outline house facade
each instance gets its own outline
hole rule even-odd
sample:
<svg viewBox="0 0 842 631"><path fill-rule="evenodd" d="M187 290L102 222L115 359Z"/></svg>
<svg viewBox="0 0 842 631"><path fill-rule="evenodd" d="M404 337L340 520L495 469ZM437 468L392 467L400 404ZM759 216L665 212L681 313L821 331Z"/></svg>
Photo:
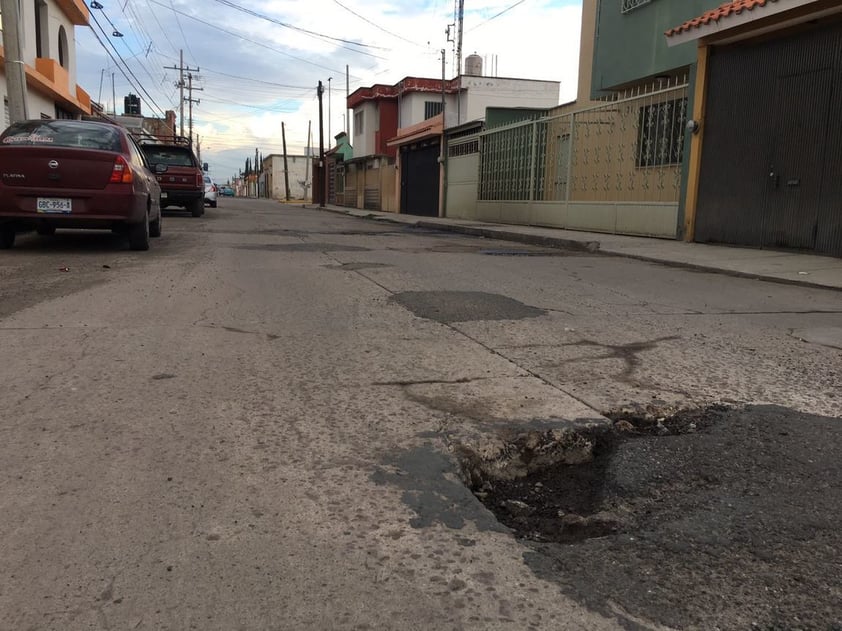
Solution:
<svg viewBox="0 0 842 631"><path fill-rule="evenodd" d="M674 16L694 15L693 2L681 3L664 0L613 1L583 0L577 99L523 120L508 119L505 125L488 125L474 137L466 136L448 139L448 182L460 181L459 197L452 200L448 189L447 216L499 222L675 238L680 221L681 192L686 170L686 135L684 129L689 102L689 86L695 54L667 47L652 21L670 23ZM466 178L471 159L477 161L477 202L468 204Z"/></svg>
<svg viewBox="0 0 842 631"><path fill-rule="evenodd" d="M666 29L664 41L678 49L693 48L698 69L691 126L697 131L692 136L686 197L685 230L688 239L765 248L791 248L842 257L842 183L839 177L842 162L842 7L839 2L826 0L738 0L717 6Z"/></svg>
<svg viewBox="0 0 842 631"><path fill-rule="evenodd" d="M461 75L449 80L415 77L407 77L393 85L379 85L359 89L348 97L348 106L353 110L354 158L346 167L346 204L362 208L438 216L445 207L442 137L444 129L484 118L487 106L521 106L525 103L549 108L558 104L560 83L556 81L544 81L482 76L481 66L474 60L470 67L473 74Z"/></svg>
<svg viewBox="0 0 842 631"><path fill-rule="evenodd" d="M77 73L75 27L89 25L89 10L82 0L23 0L20 4L21 41L27 88L26 102L28 118L75 118L91 114L91 98L76 82ZM3 95L5 107L5 124L9 125L8 97L4 68L6 51L0 47L0 91Z"/></svg>

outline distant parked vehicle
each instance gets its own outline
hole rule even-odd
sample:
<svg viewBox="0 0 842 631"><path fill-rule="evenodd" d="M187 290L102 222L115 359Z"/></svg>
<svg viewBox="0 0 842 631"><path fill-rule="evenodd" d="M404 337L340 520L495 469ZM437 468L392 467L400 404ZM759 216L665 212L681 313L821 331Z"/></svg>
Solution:
<svg viewBox="0 0 842 631"><path fill-rule="evenodd" d="M204 175L204 202L213 208L217 208L217 198L218 188L209 175Z"/></svg>
<svg viewBox="0 0 842 631"><path fill-rule="evenodd" d="M173 206L183 207L191 213L193 217L200 217L204 212L204 174L187 138L176 137L172 142L145 143L141 145L148 161L156 168L157 178L161 188L161 208Z"/></svg>
<svg viewBox="0 0 842 631"><path fill-rule="evenodd" d="M159 186L141 149L124 128L109 123L89 121L44 119L24 121L12 124L0 136L0 248L12 248L18 231L33 230L42 235L53 235L57 229L107 229L126 234L133 250L148 250L150 237L160 237L162 224Z"/></svg>
<svg viewBox="0 0 842 631"><path fill-rule="evenodd" d="M229 186L223 186L221 189L221 194L224 196L229 196L233 197L235 194L233 189Z"/></svg>

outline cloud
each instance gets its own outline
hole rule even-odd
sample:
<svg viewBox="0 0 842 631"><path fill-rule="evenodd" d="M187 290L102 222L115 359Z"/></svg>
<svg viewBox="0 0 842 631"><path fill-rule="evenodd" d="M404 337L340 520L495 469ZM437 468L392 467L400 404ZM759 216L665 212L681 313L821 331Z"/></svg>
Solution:
<svg viewBox="0 0 842 631"><path fill-rule="evenodd" d="M445 40L445 27L453 22L453 0L346 0L268 1L218 0L197 3L184 0L107 0L102 11L91 12L107 29L102 42L111 41L135 76L127 80L96 39L92 29L77 29L77 81L97 100L112 102L111 73L119 110L124 96L142 86L150 97L140 92L145 115L158 115L157 108L179 110L178 72L165 67L178 65L181 49L187 66L201 70L194 74L194 99L194 131L201 140L203 159L209 163L213 177L224 180L239 171L256 146L265 155L282 152L281 123L285 123L288 151L302 154L308 143L309 124L314 145L318 146L318 104L315 87L320 79L331 92L324 97L324 143L329 146L328 130L335 136L344 126L347 65L350 90L375 83L393 84L406 76L441 77L440 49L446 48L447 77L455 75L453 44ZM484 58L486 75L496 67L499 76L561 81L561 103L576 97L581 1L526 0L498 17L488 20L515 2L491 0L479 8L465 7L463 58L475 52ZM233 8L233 4L296 28L290 28ZM125 38L109 38L108 19L124 34ZM298 30L302 29L329 36L321 37Z"/></svg>

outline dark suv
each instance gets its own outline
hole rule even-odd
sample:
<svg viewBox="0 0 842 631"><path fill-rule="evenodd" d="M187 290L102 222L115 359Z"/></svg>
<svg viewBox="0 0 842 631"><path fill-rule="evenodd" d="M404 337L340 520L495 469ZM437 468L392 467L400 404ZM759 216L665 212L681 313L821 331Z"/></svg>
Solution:
<svg viewBox="0 0 842 631"><path fill-rule="evenodd" d="M171 142L143 143L142 149L148 161L156 172L158 182L161 188L161 208L176 206L182 207L191 212L193 217L200 217L204 212L204 174L198 160L193 152L188 140L177 137Z"/></svg>

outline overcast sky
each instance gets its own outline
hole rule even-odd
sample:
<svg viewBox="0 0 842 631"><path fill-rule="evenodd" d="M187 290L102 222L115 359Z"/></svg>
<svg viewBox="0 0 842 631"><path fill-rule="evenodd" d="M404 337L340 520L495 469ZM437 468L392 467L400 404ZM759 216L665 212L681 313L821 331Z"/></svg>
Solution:
<svg viewBox="0 0 842 631"><path fill-rule="evenodd" d="M455 75L453 43L446 41L446 25L454 23L454 0L99 0L103 9L91 9L91 28L77 28L77 82L110 111L112 107L112 75L120 114L124 96L131 92L141 97L144 116L162 116L165 109L179 110L178 72L164 67L179 65L179 50L183 50L185 66L201 69L194 76L194 98L201 101L193 109L194 131L200 138L203 158L215 179L224 182L242 169L257 147L264 155L282 152L281 122L285 122L288 152L303 154L308 139L308 122L312 122L313 145L318 148L318 105L315 88L320 79L325 85L325 146L331 146L327 131L336 136L345 126L346 64L350 73L350 91L376 83L394 84L406 76L441 77L441 48L446 48L447 78ZM561 81L560 103L575 99L581 10L581 0L491 0L480 3L464 0L463 58L474 52L485 58L484 74L491 74L492 59L496 59L497 76Z"/></svg>

